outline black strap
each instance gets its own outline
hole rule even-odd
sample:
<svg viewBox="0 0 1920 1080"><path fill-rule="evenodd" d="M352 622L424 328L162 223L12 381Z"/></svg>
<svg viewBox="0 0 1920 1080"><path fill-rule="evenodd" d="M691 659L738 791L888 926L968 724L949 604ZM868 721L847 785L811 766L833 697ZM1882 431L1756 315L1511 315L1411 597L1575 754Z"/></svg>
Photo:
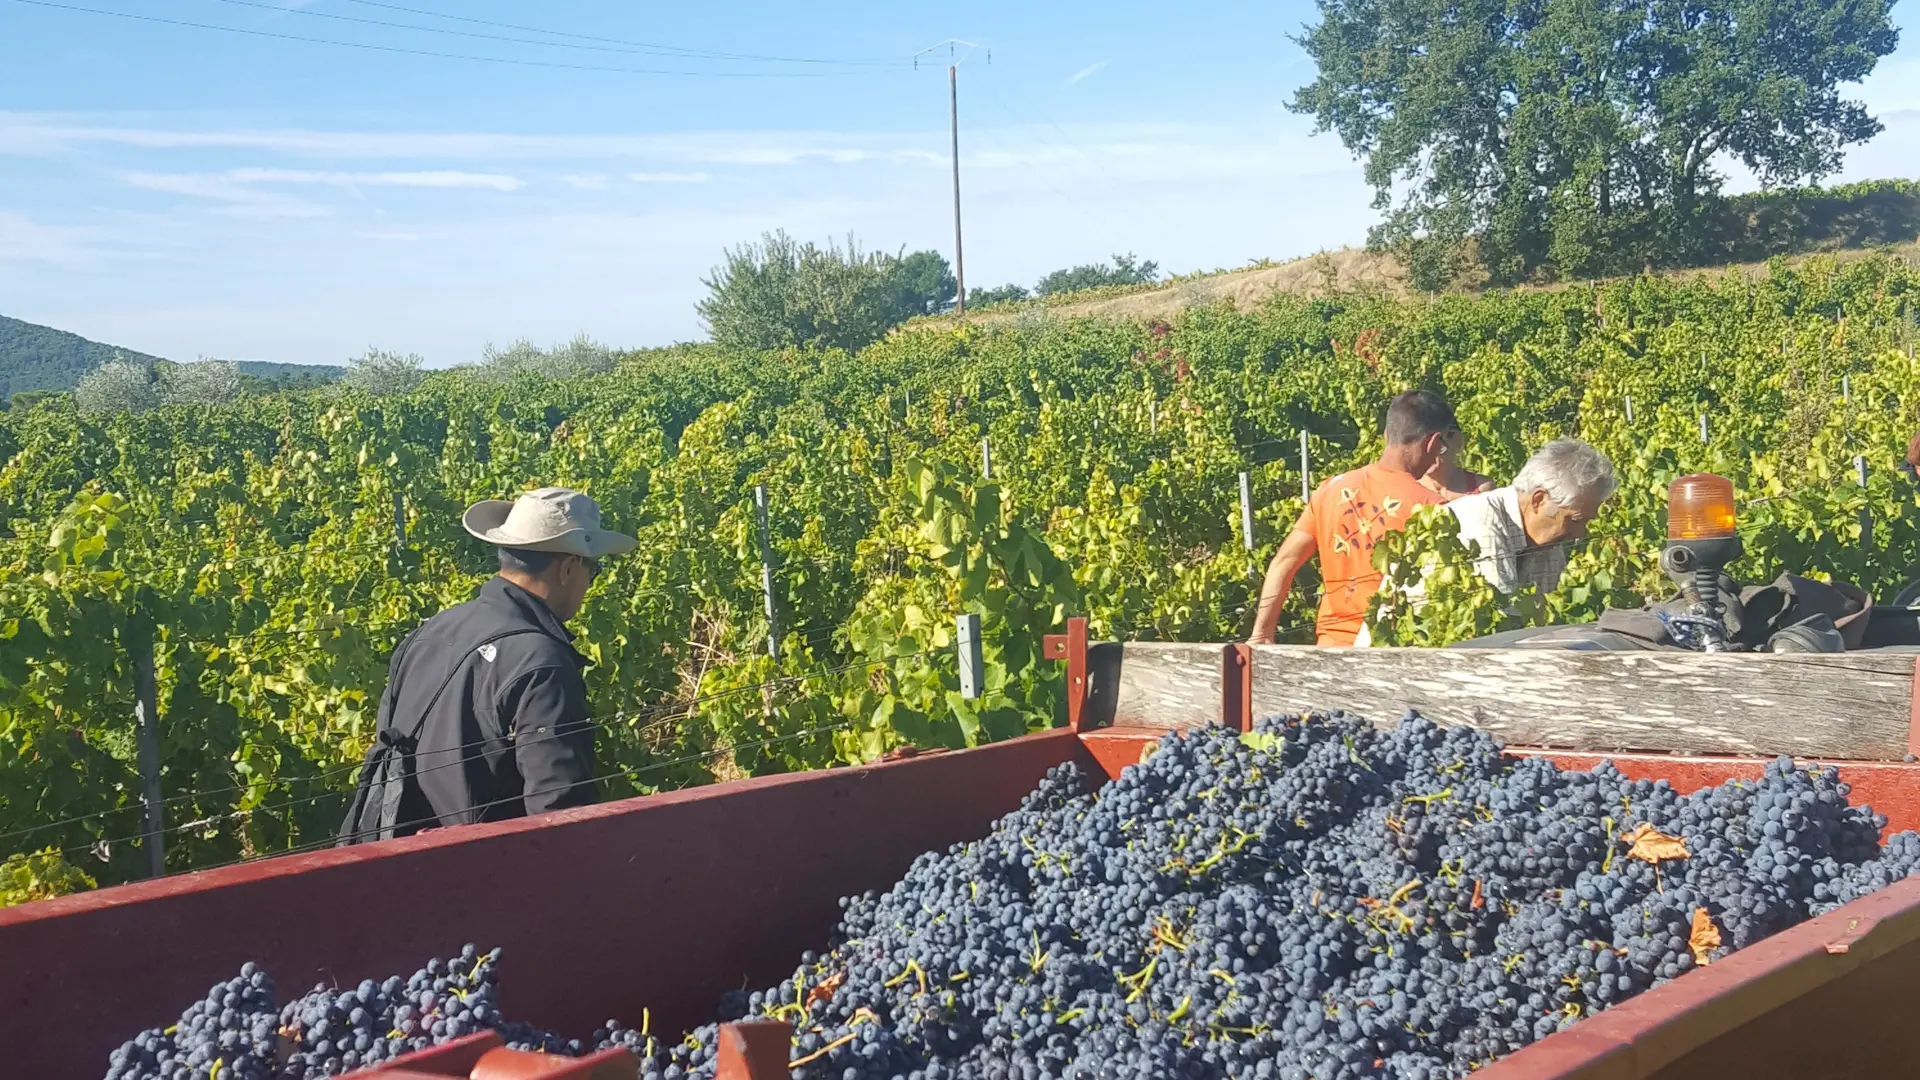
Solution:
<svg viewBox="0 0 1920 1080"><path fill-rule="evenodd" d="M390 678L384 697L388 723L377 732L375 743L370 747L342 834L340 843L355 843L365 839L388 839L400 834L402 806L409 786L417 786L413 758L421 731L454 678L464 669L470 655L504 638L527 633L545 633L536 627L521 627L494 634L475 644L454 664L406 735L398 735L396 716L401 663L418 630L401 641L390 664ZM377 784L380 806L372 828L366 828L363 819Z"/></svg>
<svg viewBox="0 0 1920 1080"><path fill-rule="evenodd" d="M492 635L470 647L462 658L452 666L442 684L430 699L405 739L409 753L424 726L436 707L439 699L468 661L469 657L485 647L505 638L528 633L545 633L541 629L530 627L520 627ZM392 677L388 690L391 695L400 680ZM392 709L398 705L395 695L389 709L389 717L392 718ZM397 648L394 669L397 675L398 669L399 651ZM382 732L383 738L388 733Z"/></svg>

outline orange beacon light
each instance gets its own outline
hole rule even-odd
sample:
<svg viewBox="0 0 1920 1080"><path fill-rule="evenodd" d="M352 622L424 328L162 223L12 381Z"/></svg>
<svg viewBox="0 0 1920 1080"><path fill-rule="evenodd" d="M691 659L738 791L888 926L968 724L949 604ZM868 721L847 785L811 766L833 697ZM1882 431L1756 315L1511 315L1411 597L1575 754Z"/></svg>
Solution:
<svg viewBox="0 0 1920 1080"><path fill-rule="evenodd" d="M1715 474L1697 473L1678 477L1670 484L1668 502L1668 539L1684 541L1723 539L1737 535L1735 500L1731 480Z"/></svg>

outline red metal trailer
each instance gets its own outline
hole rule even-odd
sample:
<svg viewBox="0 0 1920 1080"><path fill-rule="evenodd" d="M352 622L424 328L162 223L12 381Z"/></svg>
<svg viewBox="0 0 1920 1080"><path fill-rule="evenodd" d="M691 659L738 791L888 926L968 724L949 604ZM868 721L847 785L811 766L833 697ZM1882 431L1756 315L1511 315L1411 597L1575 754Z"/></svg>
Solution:
<svg viewBox="0 0 1920 1080"><path fill-rule="evenodd" d="M1284 647L1088 643L1080 623L1049 647L1069 668L1069 727L975 749L860 767L756 779L132 884L0 911L0 1046L7 1046L6 1076L96 1077L113 1046L143 1028L163 1023L246 960L258 960L287 987L392 975L472 941L507 949L502 1004L509 1014L555 1030L584 1034L610 1016L632 1020L649 1007L657 1030L679 1030L709 1019L723 991L785 976L802 950L824 943L838 917L838 896L890 884L918 853L982 835L1056 764L1076 760L1094 776L1113 777L1167 730L1214 722L1245 726L1255 713L1348 703L1316 699L1316 672L1356 687L1357 703L1387 721L1411 703L1443 721L1467 720L1578 768L1608 756L1632 776L1665 777L1684 790L1763 770L1772 750L1829 760L1898 829L1920 828L1920 766L1904 764L1915 721L1914 659L1861 655L1638 658L1621 654L1412 656L1415 650L1368 650L1371 658ZM1920 881L1907 881L1804 924L1589 1019L1483 1070L1486 1078L1877 1077L1920 1074L1920 1044L1898 1022L1905 1003L1920 999ZM1661 677L1644 706L1587 726L1566 721L1564 703L1618 697L1622 686ZM1732 705L1700 706L1682 731L1635 723L1688 707L1705 683L1737 681ZM1501 683L1539 685L1493 707L1461 686ZM1767 687L1777 678L1808 687L1786 709ZM1356 662L1401 667L1402 691ZM1688 755L1644 752L1656 736ZM449 1075L421 1064L411 1075Z"/></svg>

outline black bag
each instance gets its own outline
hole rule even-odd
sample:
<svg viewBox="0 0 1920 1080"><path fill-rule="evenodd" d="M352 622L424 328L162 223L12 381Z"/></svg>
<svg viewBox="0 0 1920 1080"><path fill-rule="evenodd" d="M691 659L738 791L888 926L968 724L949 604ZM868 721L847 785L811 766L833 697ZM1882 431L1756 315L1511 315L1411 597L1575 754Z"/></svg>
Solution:
<svg viewBox="0 0 1920 1080"><path fill-rule="evenodd" d="M533 628L522 627L496 634L463 651L461 659L454 664L406 735L399 734L393 711L396 706L399 665L414 637L411 633L396 649L390 668L391 675L381 706L377 736L368 751L336 847L414 834L436 819L416 778L415 754L421 730L449 685L481 647L517 634L540 632Z"/></svg>
<svg viewBox="0 0 1920 1080"><path fill-rule="evenodd" d="M1822 583L1796 575L1784 573L1770 585L1739 588L1728 576L1721 575L1721 600L1724 622L1730 642L1745 649L1762 649L1774 635L1813 616L1822 614L1831 620L1849 650L1860 647L1873 606L1872 598L1847 582ZM1661 615L1685 614L1693 604L1690 585L1679 597L1637 609L1605 609L1597 620L1597 629L1616 632L1644 643L1646 648L1677 647Z"/></svg>

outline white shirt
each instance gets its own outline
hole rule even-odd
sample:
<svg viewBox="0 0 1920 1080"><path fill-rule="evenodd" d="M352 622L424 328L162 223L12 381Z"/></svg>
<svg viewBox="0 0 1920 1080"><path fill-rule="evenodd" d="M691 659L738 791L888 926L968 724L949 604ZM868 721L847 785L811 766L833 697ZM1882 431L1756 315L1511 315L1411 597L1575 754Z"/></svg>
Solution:
<svg viewBox="0 0 1920 1080"><path fill-rule="evenodd" d="M1457 517L1461 543L1477 542L1481 554L1474 567L1501 594L1510 596L1532 583L1543 595L1555 589L1567 565L1567 546L1562 543L1535 549L1526 535L1520 514L1518 492L1509 486L1457 498L1443 505ZM1424 583L1416 583L1403 591L1416 614L1425 599ZM1371 644L1370 627L1363 626L1354 645L1365 648Z"/></svg>
<svg viewBox="0 0 1920 1080"><path fill-rule="evenodd" d="M1562 543L1539 548L1533 547L1522 524L1518 492L1509 486L1461 497L1445 505L1459 521L1459 537L1462 542L1477 542L1482 555L1475 568L1502 594L1511 595L1532 584L1544 595L1556 588L1568 562L1567 546Z"/></svg>

